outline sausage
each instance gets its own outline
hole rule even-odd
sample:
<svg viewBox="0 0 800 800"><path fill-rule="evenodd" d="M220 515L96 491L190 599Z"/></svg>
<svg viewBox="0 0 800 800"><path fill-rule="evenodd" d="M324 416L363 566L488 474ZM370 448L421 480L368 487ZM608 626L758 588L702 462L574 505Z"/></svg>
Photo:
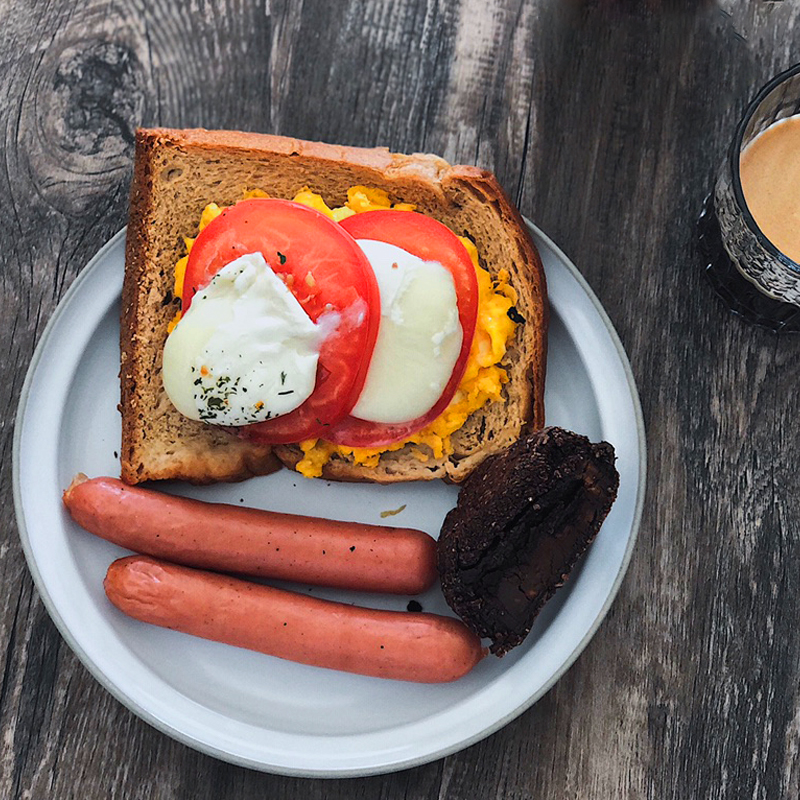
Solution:
<svg viewBox="0 0 800 800"><path fill-rule="evenodd" d="M420 530L335 521L259 510L182 498L128 485L108 476L89 480L79 475L64 493L63 500L74 520L88 531L125 548L189 566L339 588L410 595L426 591L437 579L435 539Z"/></svg>
<svg viewBox="0 0 800 800"><path fill-rule="evenodd" d="M240 579L185 567L144 556L130 556L112 562L103 583L108 599L121 611L141 621L301 663L371 676L426 683L452 682L467 673L486 655L478 637L458 619L428 613L375 610L324 600Z"/></svg>

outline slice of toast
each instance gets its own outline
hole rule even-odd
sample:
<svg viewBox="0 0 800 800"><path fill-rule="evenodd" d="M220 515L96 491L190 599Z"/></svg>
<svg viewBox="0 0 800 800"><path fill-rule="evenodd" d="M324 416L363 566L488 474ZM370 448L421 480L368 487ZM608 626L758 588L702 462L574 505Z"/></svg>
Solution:
<svg viewBox="0 0 800 800"><path fill-rule="evenodd" d="M517 310L523 319L502 364L508 373L505 403L491 403L472 415L452 439L455 451L448 457L421 462L408 448L385 454L377 467L358 466L335 454L326 466L323 476L343 480L371 480L381 482L441 478L460 482L487 456L508 447L525 430L542 428L548 309L544 273L525 224L491 173L471 166L452 166L434 155L396 155L383 148L368 149L323 144L263 134L198 130L145 129L137 131L121 325L122 478L130 483L172 478L203 482L235 480L274 470L277 456L292 468L303 455L297 446L266 447L252 444L227 432L181 417L167 398L161 383L161 358L168 325L178 307L172 293L175 264L185 252L183 236L195 236L201 212L209 202L230 206L248 189L262 189L273 197L290 198L305 186L322 195L330 207L344 205L348 187L363 185L386 190L393 201L406 201L476 243L484 267L494 274L505 267L519 296Z"/></svg>

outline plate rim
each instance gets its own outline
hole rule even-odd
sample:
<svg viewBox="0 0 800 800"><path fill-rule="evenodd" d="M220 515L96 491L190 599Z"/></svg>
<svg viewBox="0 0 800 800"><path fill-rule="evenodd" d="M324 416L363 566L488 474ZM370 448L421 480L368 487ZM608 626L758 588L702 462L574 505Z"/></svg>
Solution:
<svg viewBox="0 0 800 800"><path fill-rule="evenodd" d="M606 311L584 277L559 246L527 217L522 217L532 234L550 249L587 296L609 335L624 373L635 421L638 458L637 490L630 530L623 555L609 592L587 631L553 675L519 705L484 729L455 743L393 763L362 768L308 770L254 761L193 738L141 706L109 679L74 638L47 590L32 551L22 503L20 456L23 422L33 380L54 328L72 298L90 278L97 264L125 237L126 227L113 235L85 265L64 294L42 332L28 367L16 410L12 450L12 491L17 527L25 558L37 592L60 634L88 672L124 707L154 728L193 749L232 764L264 772L294 777L323 778L363 777L391 773L423 765L463 750L495 733L538 702L572 666L598 630L615 599L628 569L639 533L646 490L647 454L646 434L640 398L629 360L618 334Z"/></svg>

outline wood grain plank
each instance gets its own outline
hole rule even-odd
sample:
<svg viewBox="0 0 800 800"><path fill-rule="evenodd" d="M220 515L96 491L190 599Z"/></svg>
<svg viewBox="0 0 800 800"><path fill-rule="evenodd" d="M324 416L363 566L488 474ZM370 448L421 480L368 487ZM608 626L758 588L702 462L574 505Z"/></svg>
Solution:
<svg viewBox="0 0 800 800"><path fill-rule="evenodd" d="M289 75L291 47L285 42L304 39L291 4L269 10L241 3L194 3L189 17L171 3L94 3L69 13L40 4L16 35L39 42L30 53L23 53L6 76L19 127L8 135L5 156L12 213L20 209L20 229L8 242L31 250L14 253L15 274L2 271L9 318L24 319L20 306L26 302L35 316L17 342L14 363L25 365L41 325L49 317L60 294L90 255L124 220L132 127L139 122L264 130L283 108L298 108L291 83L276 77L274 87L284 93L285 105L272 104L270 64ZM295 796L298 786L306 786L309 796L328 796L327 783L278 778L236 768L196 753L154 731L126 711L94 682L63 644L30 588L17 543L10 539L16 585L24 587L26 601L16 615L21 636L34 637L41 647L31 652L15 635L7 638L14 646L4 674L5 713L0 719L8 745L0 781L1 796L60 797L235 797L268 790L271 795ZM365 795L426 797L436 794L438 769L435 765L384 780L340 783L339 796ZM369 33L379 39L387 30L377 18ZM32 199L43 207L37 219L29 206ZM15 402L20 387L11 385L9 403ZM339 25L352 25L358 15L354 11ZM4 432L3 448L10 447L10 425ZM6 606L3 621L13 619L13 608ZM273 40L282 45L270 56ZM31 247L38 246L41 262Z"/></svg>
<svg viewBox="0 0 800 800"><path fill-rule="evenodd" d="M693 221L737 117L736 99L753 72L745 42L729 21L712 12L669 19L615 18L613 31L604 17L584 18L571 45L565 45L564 76L555 90L553 135L576 139L542 151L542 164L556 162L550 181L576 180L565 192L544 191L561 199L561 207L545 204L541 217L589 276L622 336L640 384L651 449L648 509L636 553L618 605L576 668L554 691L571 695L573 725L580 731L574 751L596 753L574 786L593 785L595 796L759 796L765 785L776 797L785 785L777 769L785 760L771 759L759 786L751 765L739 757L772 722L767 715L737 714L741 730L731 730L718 706L705 697L727 662L714 643L712 664L700 666L700 652L712 633L729 627L737 602L711 611L721 587L736 585L726 566L739 543L717 538L727 526L718 517L740 499L726 486L738 473L729 459L741 448L750 455L754 446L774 451L769 424L755 440L753 425L760 404L743 402L748 384L773 385L777 375L753 367L770 359L769 339L730 318L703 283L692 249ZM619 685L627 687L619 715L596 715L582 679L619 663L619 653L634 647ZM743 418L740 431L713 431L708 410L720 407ZM578 132L599 125L600 157L577 146ZM561 108L565 79L575 100ZM726 687L714 687L717 701L730 701ZM606 64L604 71L593 76L588 63ZM578 98L596 98L587 110L578 105ZM615 707L613 696L598 704L607 711ZM716 733L720 742L712 757L710 739ZM719 781L728 772L737 776L725 786ZM745 528L758 524L752 517L740 520ZM735 674L742 681L747 670L743 662ZM759 617L754 607L746 617L751 623ZM580 45L599 48L589 56ZM567 199L583 197L583 208ZM747 647L758 647L751 634Z"/></svg>
<svg viewBox="0 0 800 800"><path fill-rule="evenodd" d="M118 139L110 135L102 148L98 137L69 140L55 123L60 112L76 111L64 98L83 89L75 79L73 53L59 62L53 59L59 30L68 23L73 10L65 6L49 9L41 4L14 15L2 14L13 23L3 26L3 96L8 100L2 123L3 147L0 186L4 224L0 233L0 248L3 252L0 297L3 319L15 321L3 340L3 379L0 394L0 451L3 455L0 497L4 518L1 568L4 591L1 621L4 642L0 718L5 746L0 775L3 797L30 795L30 785L47 786L59 739L58 730L67 687L76 672L76 660L67 651L31 587L12 520L10 453L14 414L25 369L35 341L64 288L112 228L91 212L108 210L116 202L120 213L124 203L114 184L127 169L127 163L120 167Z"/></svg>
<svg viewBox="0 0 800 800"><path fill-rule="evenodd" d="M800 792L800 648L797 637L800 496L794 451L800 417L793 378L800 340L756 331L730 316L705 285L694 253L693 224L739 114L757 86L791 61L800 37L798 4L724 0L717 4L440 0L250 3L245 0L121 0L88 2L0 0L0 89L3 93L0 186L0 315L10 323L0 333L0 507L6 520L0 542L0 629L4 645L0 653L0 797L228 799L247 796L459 800L463 798L796 798ZM125 220L133 127L138 123L231 127L405 150L425 149L492 168L519 203L573 258L600 296L627 349L641 390L650 446L648 508L630 571L610 615L579 661L540 703L490 738L439 762L384 777L329 782L264 775L203 756L148 727L107 694L63 643L32 588L13 524L9 466L14 410L33 346L56 303L85 262Z"/></svg>
<svg viewBox="0 0 800 800"><path fill-rule="evenodd" d="M171 796L170 782L178 792L180 773L174 772L176 750L190 754L188 769L199 756L153 731L121 707L86 673L58 636L31 587L11 520L10 449L14 410L33 345L60 296L86 261L125 221L134 125L160 112L149 108L152 99L176 84L169 69L182 69L180 33L181 14L163 4L159 12L172 27L159 24L158 11L143 3L96 3L81 4L3 4L2 56L4 61L3 94L10 101L3 119L4 143L0 180L4 225L0 234L3 256L1 299L4 319L14 319L13 334L2 342L7 358L0 396L3 464L2 505L9 524L4 527L2 577L5 588L2 621L5 649L0 715L5 747L0 776L1 797L138 797ZM262 44L249 30L265 31L252 23L257 12L249 4L227 5L218 9L229 24L219 29L211 5L196 27L198 55L186 77L223 116L217 124L231 124L245 108L260 109L263 87L246 64L247 50L243 50L235 69L225 73L218 52L243 33L249 47ZM176 103L195 114L197 104L181 97ZM247 85L247 91L232 91L220 85L229 82ZM215 101L216 93L228 97L228 107Z"/></svg>

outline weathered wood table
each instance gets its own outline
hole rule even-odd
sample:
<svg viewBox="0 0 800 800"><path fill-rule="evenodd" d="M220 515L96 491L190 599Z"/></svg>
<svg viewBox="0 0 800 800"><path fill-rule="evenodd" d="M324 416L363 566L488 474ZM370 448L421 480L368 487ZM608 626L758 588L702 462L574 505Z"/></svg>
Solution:
<svg viewBox="0 0 800 800"><path fill-rule="evenodd" d="M376 0L368 1L124 0L0 0L0 84L2 88L0 411L2 533L0 798L322 798L764 798L800 796L800 506L800 398L792 371L800 361L800 336L775 336L733 318L707 286L694 248L694 223L738 117L755 90L800 53L800 2L722 0L718 3L603 0ZM521 209L566 250L598 294L627 349L640 390L649 443L649 482L643 523L630 569L611 612L578 662L539 703L494 735L441 761L383 777L329 781L278 777L228 765L178 744L129 713L92 678L62 640L33 588L17 535L11 493L12 433L20 388L37 339L63 293L98 247L125 224L134 128L139 124L238 128L360 145L384 144L401 151L428 151L493 169Z"/></svg>

